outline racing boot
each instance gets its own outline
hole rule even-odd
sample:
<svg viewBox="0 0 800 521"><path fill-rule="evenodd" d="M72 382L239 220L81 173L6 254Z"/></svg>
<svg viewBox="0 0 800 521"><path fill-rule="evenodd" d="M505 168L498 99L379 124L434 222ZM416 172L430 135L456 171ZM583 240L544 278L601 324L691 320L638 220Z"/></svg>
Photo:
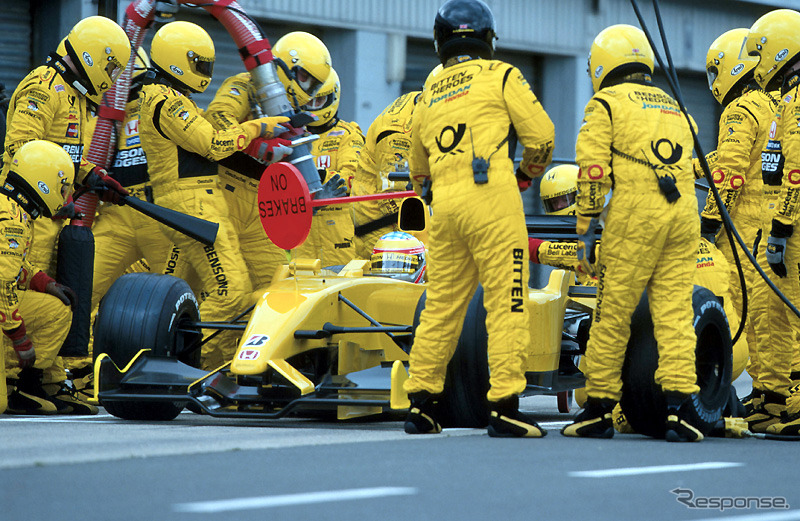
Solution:
<svg viewBox="0 0 800 521"><path fill-rule="evenodd" d="M94 398L94 373L92 365L89 365L84 367L71 369L70 372L71 384L77 395L81 400L88 403L88 400Z"/></svg>
<svg viewBox="0 0 800 521"><path fill-rule="evenodd" d="M612 399L606 399L596 398L589 396L584 404L584 408L578 415L572 423L562 428L561 434L565 436L572 437L603 438L612 438L614 434L614 429L612 415L616 401Z"/></svg>
<svg viewBox="0 0 800 521"><path fill-rule="evenodd" d="M781 415L781 421L768 426L765 433L779 435L789 435L796 436L800 435L800 395L796 391L786 399L786 410Z"/></svg>
<svg viewBox="0 0 800 521"><path fill-rule="evenodd" d="M792 371L790 375L791 383L790 391L790 395L800 394L800 371Z"/></svg>
<svg viewBox="0 0 800 521"><path fill-rule="evenodd" d="M17 380L9 379L7 382L8 387L12 390L8 397L8 406L5 412L7 414L34 415L52 415L57 413L57 406L48 400L41 383L42 377L42 370L30 367L20 370Z"/></svg>
<svg viewBox="0 0 800 521"><path fill-rule="evenodd" d="M763 400L755 406L752 413L744 418L748 422L749 430L756 433L765 433L768 426L781 422L781 413L786 412L786 398L777 393L769 391L765 391Z"/></svg>
<svg viewBox="0 0 800 521"><path fill-rule="evenodd" d="M539 426L530 416L519 411L519 397L515 395L498 401L489 401L489 408L490 412L488 428L488 435L491 437L528 437L537 438L544 437L548 432Z"/></svg>
<svg viewBox="0 0 800 521"><path fill-rule="evenodd" d="M95 406L82 401L75 389L69 385L65 380L59 383L45 384L43 387L47 395L47 399L56 405L58 414L85 415L98 415L99 409Z"/></svg>
<svg viewBox="0 0 800 521"><path fill-rule="evenodd" d="M405 432L409 434L436 434L442 431L441 426L434 417L440 394L435 395L425 391L414 392L408 395L411 402L410 408L405 420L404 427Z"/></svg>
<svg viewBox="0 0 800 521"><path fill-rule="evenodd" d="M698 442L703 440L704 436L700 430L691 423L691 404L693 396L673 391L665 391L665 395L667 406L667 414L665 438L668 442Z"/></svg>
<svg viewBox="0 0 800 521"><path fill-rule="evenodd" d="M764 400L764 391L756 388L753 388L750 394L742 399L742 403L745 409L745 416L748 416L752 414L754 409Z"/></svg>
<svg viewBox="0 0 800 521"><path fill-rule="evenodd" d="M618 402L614 407L612 414L612 418L615 431L625 434L631 434L635 433L635 431L630 424L621 409L621 407Z"/></svg>

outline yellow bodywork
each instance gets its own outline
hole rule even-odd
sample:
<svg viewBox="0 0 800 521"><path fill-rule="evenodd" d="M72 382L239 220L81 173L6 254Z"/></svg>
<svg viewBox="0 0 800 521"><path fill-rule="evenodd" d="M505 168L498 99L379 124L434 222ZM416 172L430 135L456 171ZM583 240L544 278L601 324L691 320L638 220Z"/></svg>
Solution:
<svg viewBox="0 0 800 521"><path fill-rule="evenodd" d="M550 274L549 282L546 287L540 290L529 289L530 328L531 336L526 366L526 371L533 372L544 372L553 371L558 369L561 350L561 342L564 323L564 316L567 304L567 291L574 275L563 270L553 270Z"/></svg>
<svg viewBox="0 0 800 521"><path fill-rule="evenodd" d="M300 259L284 267L274 283L257 297L252 314L230 367L231 375L259 375L271 368L280 374L305 396L315 390L314 383L288 362L294 355L320 348L337 350L336 374L346 375L379 366L391 364L391 385L389 400L391 409L403 409L409 406L408 398L401 385L409 377L405 365L410 357L384 333L344 333L318 338L295 338L295 331L320 331L326 323L341 327L370 327L370 322L339 299L340 294L385 327L412 325L416 306L426 286L366 275L367 261L354 260L337 273L323 269L311 260ZM558 370L567 291L572 279L571 274L561 270L553 270L546 288L530 290L531 338L526 371L545 372ZM382 412L380 407L338 406L339 418L349 418ZM357 391L338 390L339 399L355 398Z"/></svg>

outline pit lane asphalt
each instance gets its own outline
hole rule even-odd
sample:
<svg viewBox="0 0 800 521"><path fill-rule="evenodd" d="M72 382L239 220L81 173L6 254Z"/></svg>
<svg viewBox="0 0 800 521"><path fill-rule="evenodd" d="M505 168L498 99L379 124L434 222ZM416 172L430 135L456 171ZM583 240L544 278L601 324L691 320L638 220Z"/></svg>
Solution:
<svg viewBox="0 0 800 521"><path fill-rule="evenodd" d="M362 520L611 519L694 520L699 519L800 520L800 494L797 485L798 446L792 443L758 440L709 439L699 444L672 444L635 435L617 435L611 440L579 440L562 437L557 431L576 413L558 414L554 397L523 398L522 408L531 411L550 432L544 440L492 439L479 429L447 429L438 436L407 436L400 421L341 423L288 419L273 421L216 419L185 412L172 422L125 422L109 416L36 418L0 416L0 520L192 520L196 519L277 520ZM690 490L695 498L785 498L789 509L690 508L677 500L689 494L672 490ZM750 384L736 381L741 394Z"/></svg>

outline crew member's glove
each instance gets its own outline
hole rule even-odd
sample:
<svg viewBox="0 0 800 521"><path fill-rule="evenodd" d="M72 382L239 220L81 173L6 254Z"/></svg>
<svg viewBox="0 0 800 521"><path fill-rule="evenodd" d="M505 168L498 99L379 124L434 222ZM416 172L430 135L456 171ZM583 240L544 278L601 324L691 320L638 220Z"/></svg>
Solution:
<svg viewBox="0 0 800 521"><path fill-rule="evenodd" d="M39 271L31 278L30 285L30 289L35 291L52 295L61 300L64 304L74 308L74 306L77 301L77 297L74 291L70 288L57 282L43 271Z"/></svg>
<svg viewBox="0 0 800 521"><path fill-rule="evenodd" d="M252 140L244 152L249 155L270 164L280 161L291 154L293 150L291 147L292 143L290 140L279 138L264 139L260 137Z"/></svg>
<svg viewBox="0 0 800 521"><path fill-rule="evenodd" d="M595 254L596 246L596 229L599 221L597 217L593 217L582 215L577 215L576 231L578 238L578 244L577 257L581 261L587 260L590 264L594 264L596 260Z"/></svg>
<svg viewBox="0 0 800 521"><path fill-rule="evenodd" d="M722 223L718 221L704 217L701 217L701 237L705 239L712 244L715 244L716 238L719 231Z"/></svg>
<svg viewBox="0 0 800 521"><path fill-rule="evenodd" d="M766 258L774 274L782 278L787 276L787 269L785 263L786 238L777 238L771 235L767 239Z"/></svg>
<svg viewBox="0 0 800 521"><path fill-rule="evenodd" d="M122 204L122 197L130 194L118 181L108 175L107 171L100 167L95 167L87 176L84 183L87 187L97 192L98 197L104 202L116 204Z"/></svg>
<svg viewBox="0 0 800 521"><path fill-rule="evenodd" d="M524 192L530 187L532 183L532 179L525 174L518 167L515 173L515 176L517 180L518 187L520 192Z"/></svg>
<svg viewBox="0 0 800 521"><path fill-rule="evenodd" d="M19 361L20 368L30 367L34 365L36 358L35 350L33 345L26 333L26 329L24 322L19 326L12 330L4 330L5 335L12 341L13 348Z"/></svg>
<svg viewBox="0 0 800 521"><path fill-rule="evenodd" d="M291 127L288 123L290 118L283 116L276 116L274 117L265 117L243 122L241 126L252 140L258 138L270 138L278 136L288 131Z"/></svg>
<svg viewBox="0 0 800 521"><path fill-rule="evenodd" d="M770 234L767 240L766 254L766 258L773 272L780 277L786 277L787 271L785 260L786 243L787 239L793 235L793 226L785 224L773 218Z"/></svg>
<svg viewBox="0 0 800 521"><path fill-rule="evenodd" d="M49 294L56 297L66 305L74 309L74 307L77 301L77 296L73 290L69 287L61 284L55 281L50 281L45 288L45 293Z"/></svg>
<svg viewBox="0 0 800 521"><path fill-rule="evenodd" d="M84 215L82 213L78 212L75 206L74 202L70 197L53 216L52 218L57 220L62 219L83 219Z"/></svg>
<svg viewBox="0 0 800 521"><path fill-rule="evenodd" d="M322 186L320 190L314 194L314 199L328 199L342 197L347 197L347 187L345 182L337 172L329 178ZM316 214L320 207L314 207L312 213Z"/></svg>
<svg viewBox="0 0 800 521"><path fill-rule="evenodd" d="M529 255L530 261L539 264L539 256L538 254L539 248L545 241L533 237L529 237L528 242Z"/></svg>

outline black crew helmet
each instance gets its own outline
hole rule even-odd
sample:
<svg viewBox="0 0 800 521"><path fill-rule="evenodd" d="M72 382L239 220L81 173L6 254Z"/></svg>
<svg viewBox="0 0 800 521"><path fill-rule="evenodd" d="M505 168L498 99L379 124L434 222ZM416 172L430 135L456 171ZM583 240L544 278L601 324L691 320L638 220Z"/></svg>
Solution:
<svg viewBox="0 0 800 521"><path fill-rule="evenodd" d="M459 55L468 55L491 59L494 53L494 41L496 37L494 16L488 5L480 0L448 0L438 10L434 24L434 43L438 56L443 64L451 57Z"/></svg>

